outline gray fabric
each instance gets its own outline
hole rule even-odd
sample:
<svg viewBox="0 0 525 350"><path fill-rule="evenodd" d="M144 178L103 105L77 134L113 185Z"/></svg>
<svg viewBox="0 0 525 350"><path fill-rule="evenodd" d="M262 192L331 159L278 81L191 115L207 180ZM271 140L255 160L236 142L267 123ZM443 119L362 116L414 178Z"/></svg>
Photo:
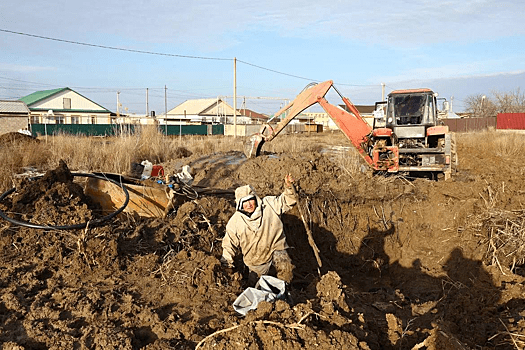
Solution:
<svg viewBox="0 0 525 350"><path fill-rule="evenodd" d="M256 309L259 303L263 301L271 302L275 300L284 298L286 290L286 286L285 282L275 277L264 275L259 280L254 288L249 287L244 292L240 294L234 302L233 307L235 311L242 315L246 315L248 311Z"/></svg>

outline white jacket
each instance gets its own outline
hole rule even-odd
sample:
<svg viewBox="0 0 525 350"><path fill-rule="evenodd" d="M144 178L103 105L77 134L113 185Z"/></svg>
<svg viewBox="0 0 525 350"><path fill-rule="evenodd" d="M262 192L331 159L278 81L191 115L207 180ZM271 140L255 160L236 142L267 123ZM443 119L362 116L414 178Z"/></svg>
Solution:
<svg viewBox="0 0 525 350"><path fill-rule="evenodd" d="M292 189L286 188L284 192L279 196L267 196L262 199L257 196L251 186L242 186L236 190L236 203L238 208L240 199L250 195L256 195L257 207L250 217L237 210L230 219L226 227L226 233L222 241L223 253L223 260L233 265L233 258L239 251L242 253L244 263L248 266L256 266L264 264L270 261L275 250L282 250L288 248L283 230L283 226L280 216L292 208L296 202Z"/></svg>

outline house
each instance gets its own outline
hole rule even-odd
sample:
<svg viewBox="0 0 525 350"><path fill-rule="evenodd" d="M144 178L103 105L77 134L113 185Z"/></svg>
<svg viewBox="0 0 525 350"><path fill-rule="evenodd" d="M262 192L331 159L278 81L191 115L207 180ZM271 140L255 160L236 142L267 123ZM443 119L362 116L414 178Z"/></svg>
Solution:
<svg viewBox="0 0 525 350"><path fill-rule="evenodd" d="M27 106L23 101L5 100L0 100L0 134L3 134L11 132L16 132L19 130L28 130L29 115L30 111Z"/></svg>
<svg viewBox="0 0 525 350"><path fill-rule="evenodd" d="M112 124L112 114L109 110L85 97L70 88L66 87L49 90L38 91L19 99L26 104L30 111L30 124Z"/></svg>
<svg viewBox="0 0 525 350"><path fill-rule="evenodd" d="M268 121L269 117L265 115L246 108L242 108L238 110L239 115L246 117L248 117L251 119L252 123L259 123L257 124L263 123ZM233 120L232 119L231 124L233 124Z"/></svg>
<svg viewBox="0 0 525 350"><path fill-rule="evenodd" d="M318 112L316 113L303 113L308 119L308 120L312 121L317 124L323 125L324 128L330 130L335 130L339 128L326 112ZM373 125L373 113L376 105L355 105L355 106L365 121L371 126ZM340 105L341 109L347 110L346 105Z"/></svg>
<svg viewBox="0 0 525 350"><path fill-rule="evenodd" d="M164 116L158 116L159 123L168 125L179 124L234 124L234 109L220 98L211 98L207 99L200 99L188 100L175 107L167 112L167 118ZM242 109L237 112L236 124L250 124L254 123L258 120L264 119L263 115L246 109Z"/></svg>

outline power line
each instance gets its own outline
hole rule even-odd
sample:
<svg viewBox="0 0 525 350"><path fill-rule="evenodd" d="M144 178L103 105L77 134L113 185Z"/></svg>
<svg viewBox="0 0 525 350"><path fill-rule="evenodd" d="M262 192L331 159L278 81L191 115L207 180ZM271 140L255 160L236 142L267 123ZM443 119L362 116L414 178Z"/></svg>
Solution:
<svg viewBox="0 0 525 350"><path fill-rule="evenodd" d="M12 31L3 29L0 29L0 32L4 32L14 34L31 37L48 40L78 45L93 47L121 51L137 53L153 55L194 59L211 60L229 61L233 61L233 59L225 58L208 57L198 56L194 56L174 54L162 53L157 52L140 50L128 49L118 47L102 45L86 43L81 42L62 39L54 38L43 36L25 33Z"/></svg>
<svg viewBox="0 0 525 350"><path fill-rule="evenodd" d="M237 62L246 64L247 65L260 69L283 75L300 79L310 81L316 82L320 82L321 81L314 80L307 78L299 76L286 73L271 69L260 66L247 62L237 59Z"/></svg>
<svg viewBox="0 0 525 350"><path fill-rule="evenodd" d="M308 78L290 74L275 70L256 65L248 62L237 59L237 62L239 62L259 69L269 71L274 73L283 75L308 81L318 83L322 82L319 80L315 80ZM358 85L352 84L336 83L337 85L348 86L362 87L367 86L375 86L378 84L370 85Z"/></svg>
<svg viewBox="0 0 525 350"><path fill-rule="evenodd" d="M232 61L234 59L226 58L206 57L163 53L141 50L129 49L118 47L95 44L81 42L55 38L44 36L8 30L4 29L0 29L0 32L2 32L36 38L66 43L84 46L99 48L114 50L128 52L145 54L163 56L183 58L207 60ZM287 73L264 67L241 60L237 59L238 62L263 70L282 75L318 83L321 81ZM337 85L346 86L362 87L367 86L375 86L378 84L368 85L359 85L353 84L337 83Z"/></svg>

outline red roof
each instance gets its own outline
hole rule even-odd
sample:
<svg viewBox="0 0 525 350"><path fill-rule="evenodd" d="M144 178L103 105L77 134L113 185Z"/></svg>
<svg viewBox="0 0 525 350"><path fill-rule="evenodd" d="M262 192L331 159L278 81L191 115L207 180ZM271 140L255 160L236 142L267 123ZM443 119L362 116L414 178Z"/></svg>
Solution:
<svg viewBox="0 0 525 350"><path fill-rule="evenodd" d="M497 116L497 122L496 129L512 129L525 130L525 113L499 113Z"/></svg>
<svg viewBox="0 0 525 350"><path fill-rule="evenodd" d="M247 116L251 118L258 119L263 119L265 120L269 118L265 115L260 113L258 113L249 109L248 109L243 108L238 110L241 115Z"/></svg>

